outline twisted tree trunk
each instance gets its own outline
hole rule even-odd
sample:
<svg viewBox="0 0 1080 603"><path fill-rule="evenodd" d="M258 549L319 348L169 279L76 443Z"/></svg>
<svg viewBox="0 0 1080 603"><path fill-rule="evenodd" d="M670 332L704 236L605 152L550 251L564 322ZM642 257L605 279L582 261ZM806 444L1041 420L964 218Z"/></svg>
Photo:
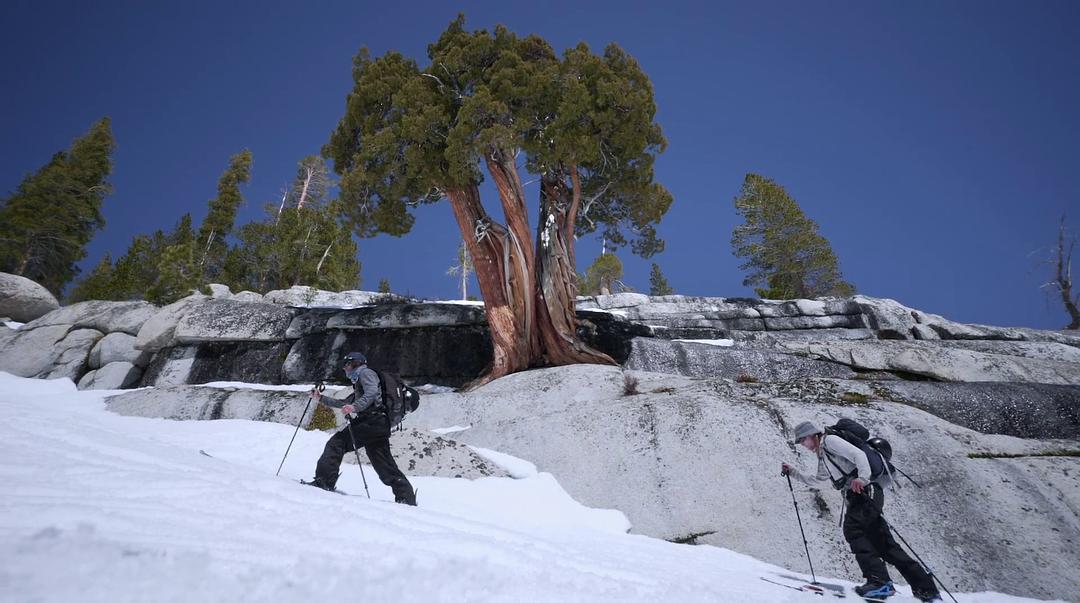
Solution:
<svg viewBox="0 0 1080 603"><path fill-rule="evenodd" d="M575 304L576 294L576 264L574 246L574 235L576 216L581 203L581 186L576 166L570 166L571 187L568 191L562 172L543 175L541 182L541 209L538 225L537 267L539 284L537 295L540 308L538 313L539 331L545 354L545 362L550 365L561 365L585 363L604 364L617 364L609 356L586 345L577 337Z"/></svg>

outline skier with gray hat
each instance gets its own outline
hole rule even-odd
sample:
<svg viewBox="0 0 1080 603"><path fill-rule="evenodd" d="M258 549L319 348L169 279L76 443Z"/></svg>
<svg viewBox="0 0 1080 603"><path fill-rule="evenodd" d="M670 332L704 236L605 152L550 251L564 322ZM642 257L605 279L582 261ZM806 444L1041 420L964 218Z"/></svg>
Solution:
<svg viewBox="0 0 1080 603"><path fill-rule="evenodd" d="M345 428L331 437L317 463L315 480L306 483L323 489L333 491L339 476L339 468L345 454L363 447L374 469L382 482L393 490L396 502L416 506L415 492L407 478L398 467L392 455L389 442L391 426L384 404L379 374L367 366L366 357L360 352L349 352L345 357L342 369L353 386L353 392L343 400L320 395L318 391L311 392L315 400L343 410L349 423Z"/></svg>
<svg viewBox="0 0 1080 603"><path fill-rule="evenodd" d="M781 475L793 477L810 486L816 486L825 480L844 493L848 510L843 520L843 533L867 582L854 590L861 596L872 599L883 599L896 593L885 563L895 566L911 586L913 595L923 602L941 601L940 596L933 579L920 564L911 558L893 538L888 525L882 515L884 500L884 489L872 479L871 466L866 453L840 436L828 433L807 420L795 427L794 441L817 456L817 472L811 475L801 472L792 464L782 463Z"/></svg>

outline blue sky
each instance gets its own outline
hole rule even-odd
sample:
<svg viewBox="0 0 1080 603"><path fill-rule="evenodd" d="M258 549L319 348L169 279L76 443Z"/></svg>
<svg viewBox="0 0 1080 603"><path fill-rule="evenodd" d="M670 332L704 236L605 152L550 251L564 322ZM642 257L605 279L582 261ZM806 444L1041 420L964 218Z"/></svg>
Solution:
<svg viewBox="0 0 1080 603"><path fill-rule="evenodd" d="M962 322L1059 328L1068 321L1059 300L1048 300L1038 288L1047 275L1030 253L1053 242L1063 210L1076 228L1080 202L1080 5L1070 1L1012 2L502 2L318 2L0 2L0 118L0 192L5 194L103 115L111 116L117 144L112 195L105 202L106 227L90 244L87 270L107 252L121 255L135 234L171 227L185 211L201 220L230 154L249 147L255 165L239 223L260 217L262 204L278 200L302 156L317 152L343 113L353 54L364 44L377 56L392 48L426 63L426 47L460 10L474 29L503 23L520 34L538 33L560 50L584 40L596 50L615 41L634 55L651 77L669 148L658 161L657 178L672 191L676 202L659 227L668 249L656 258L678 294L747 296L729 238L738 218L731 204L746 172L759 172L782 183L835 247L845 276L864 294L885 297ZM359 241L365 289L388 277L395 291L430 297L454 297L456 280L445 274L460 238L446 202L419 211L415 231L401 240L386 236ZM637 258L621 250L628 285L647 291L650 261ZM596 258L600 242L585 238L578 243L579 270Z"/></svg>

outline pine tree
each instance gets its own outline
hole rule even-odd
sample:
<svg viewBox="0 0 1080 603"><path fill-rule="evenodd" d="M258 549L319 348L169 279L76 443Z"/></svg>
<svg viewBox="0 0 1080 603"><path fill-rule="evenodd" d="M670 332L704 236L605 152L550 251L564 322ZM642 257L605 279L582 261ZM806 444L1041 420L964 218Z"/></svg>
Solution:
<svg viewBox="0 0 1080 603"><path fill-rule="evenodd" d="M21 275L36 281L57 294L80 272L77 263L86 256L85 247L104 223L101 207L104 199L112 190L106 180L112 170L111 155L114 145L109 118L104 118L92 126L86 134L76 139L68 150L56 153L49 162L33 174L26 177L11 196L0 201L0 271Z"/></svg>
<svg viewBox="0 0 1080 603"><path fill-rule="evenodd" d="M650 278L650 295L655 296L659 296L672 295L674 292L660 268L658 264L654 262L651 267Z"/></svg>
<svg viewBox="0 0 1080 603"><path fill-rule="evenodd" d="M244 202L239 186L249 181L251 173L252 153L246 149L230 158L229 166L219 179L217 196L208 202L208 213L199 230L197 239L199 276L196 280L208 282L214 281L220 275L228 248L227 238L233 230L238 208Z"/></svg>
<svg viewBox="0 0 1080 603"><path fill-rule="evenodd" d="M448 269L447 274L460 276L460 280L461 300L468 300L467 286L468 280L468 276L475 271L465 241L458 247L457 262Z"/></svg>
<svg viewBox="0 0 1080 603"><path fill-rule="evenodd" d="M156 254L152 261L155 268L152 281L144 294L147 300L160 305L168 304L189 295L200 286L202 273L199 264L198 252L201 252L193 228L191 214L185 214L172 232L164 237L157 248L153 250Z"/></svg>
<svg viewBox="0 0 1080 603"><path fill-rule="evenodd" d="M308 157L301 161L295 181L279 207L267 206L265 220L246 224L239 229L236 245L228 252L224 267L224 281L235 289L248 289L260 292L300 285L332 290L352 289L359 286L360 264L356 258L357 249L349 228L337 218L344 213L338 201L324 202L329 184L325 164L319 157Z"/></svg>
<svg viewBox="0 0 1080 603"><path fill-rule="evenodd" d="M586 271L583 282L579 286L582 295L607 295L611 293L615 285L623 276L623 265L617 256L613 253L602 253Z"/></svg>
<svg viewBox="0 0 1080 603"><path fill-rule="evenodd" d="M107 253L102 259L86 277L78 282L67 298L72 303L89 300L111 300L116 298L114 270L111 255Z"/></svg>
<svg viewBox="0 0 1080 603"><path fill-rule="evenodd" d="M736 209L744 219L744 223L735 227L732 237L733 254L746 260L740 267L749 272L742 284L753 287L758 296L769 299L786 299L853 295L855 288L843 280L838 260L827 240L819 234L817 224L805 216L795 200L788 195L784 188L770 179L752 173L746 175L741 193L734 201Z"/></svg>
<svg viewBox="0 0 1080 603"><path fill-rule="evenodd" d="M378 287L378 292L384 294L389 294L391 291L389 280L385 278L381 278Z"/></svg>

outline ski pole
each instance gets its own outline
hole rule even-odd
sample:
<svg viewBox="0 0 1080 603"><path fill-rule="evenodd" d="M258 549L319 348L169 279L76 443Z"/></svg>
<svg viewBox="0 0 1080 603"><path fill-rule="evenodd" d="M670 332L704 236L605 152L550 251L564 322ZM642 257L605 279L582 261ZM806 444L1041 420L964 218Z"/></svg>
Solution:
<svg viewBox="0 0 1080 603"><path fill-rule="evenodd" d="M308 401L302 414L298 422L284 456L275 475L279 475L285 461L301 425L306 415L308 409L314 397L314 392L318 392L320 393L325 390L325 386L320 380L316 385L313 391L309 396Z"/></svg>
<svg viewBox="0 0 1080 603"><path fill-rule="evenodd" d="M799 509L794 493L791 481L790 474L785 474L788 483L800 528L800 532L804 543L804 547L812 575L812 584L818 584L816 578L808 548L808 544L801 520Z"/></svg>
<svg viewBox="0 0 1080 603"><path fill-rule="evenodd" d="M370 494L363 469L351 424L352 420L352 415L346 415L347 427L352 445L356 456L358 466L360 470L367 498L370 499Z"/></svg>
<svg viewBox="0 0 1080 603"><path fill-rule="evenodd" d="M917 487L919 488L923 487L900 469L894 467L894 469L909 481Z"/></svg>

